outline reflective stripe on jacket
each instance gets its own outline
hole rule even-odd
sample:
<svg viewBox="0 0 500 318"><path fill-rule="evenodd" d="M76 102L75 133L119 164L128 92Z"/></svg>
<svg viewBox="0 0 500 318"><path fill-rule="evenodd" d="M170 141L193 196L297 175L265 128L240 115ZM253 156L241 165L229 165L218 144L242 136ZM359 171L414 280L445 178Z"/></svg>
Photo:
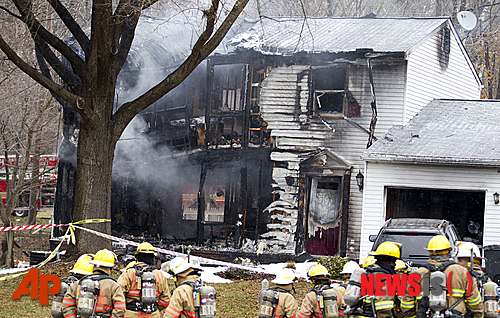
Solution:
<svg viewBox="0 0 500 318"><path fill-rule="evenodd" d="M305 297L302 302L299 312L297 314L297 318L309 318L307 317L323 318L323 314L319 306L317 299L317 295L314 291L310 291ZM337 307L340 309L341 306L345 305L345 303L341 293L339 289L334 288L337 298ZM340 310L339 313L340 315Z"/></svg>

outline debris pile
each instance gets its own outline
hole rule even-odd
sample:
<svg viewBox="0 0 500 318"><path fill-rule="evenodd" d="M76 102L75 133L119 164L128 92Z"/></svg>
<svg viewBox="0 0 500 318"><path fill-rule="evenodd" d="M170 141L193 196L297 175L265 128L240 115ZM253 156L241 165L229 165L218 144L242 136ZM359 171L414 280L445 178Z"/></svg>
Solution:
<svg viewBox="0 0 500 318"><path fill-rule="evenodd" d="M255 272L236 268L228 268L227 270L216 273L214 274L221 277L225 279L236 280L261 280L265 278L266 279L270 280L274 279L275 275Z"/></svg>

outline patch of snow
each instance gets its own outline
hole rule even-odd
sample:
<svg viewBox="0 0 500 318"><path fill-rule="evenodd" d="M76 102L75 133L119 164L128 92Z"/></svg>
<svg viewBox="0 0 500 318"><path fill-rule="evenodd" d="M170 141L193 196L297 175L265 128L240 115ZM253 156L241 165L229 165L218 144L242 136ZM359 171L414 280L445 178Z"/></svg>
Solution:
<svg viewBox="0 0 500 318"><path fill-rule="evenodd" d="M306 262L304 263L295 263L296 269L294 270L297 277L300 278L307 278L307 271L313 266L317 264L317 262ZM276 264L272 264L260 265L262 266L259 266L263 268L265 273L267 273L275 275L288 265L286 264L288 263L274 263Z"/></svg>
<svg viewBox="0 0 500 318"><path fill-rule="evenodd" d="M228 268L224 266L214 267L206 267L202 266L203 271L201 273L201 280L206 283L232 283L232 281L227 279L225 279L219 276L215 275L215 273L223 271L227 269ZM164 271L161 271L166 278L169 279L173 279L173 277L169 274Z"/></svg>
<svg viewBox="0 0 500 318"><path fill-rule="evenodd" d="M218 267L203 267L203 271L201 274L201 280L206 283L232 283L232 281L227 279L225 279L219 276L215 275L215 273L223 271L227 269L228 268L224 266L220 266Z"/></svg>
<svg viewBox="0 0 500 318"><path fill-rule="evenodd" d="M13 274L29 270L30 269L26 267L24 268L12 268L0 269L0 275L4 275Z"/></svg>

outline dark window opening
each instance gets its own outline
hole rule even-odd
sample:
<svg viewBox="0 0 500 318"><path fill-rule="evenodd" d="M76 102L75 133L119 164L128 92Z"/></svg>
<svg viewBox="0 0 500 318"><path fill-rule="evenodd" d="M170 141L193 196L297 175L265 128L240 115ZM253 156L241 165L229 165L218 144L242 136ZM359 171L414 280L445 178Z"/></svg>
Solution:
<svg viewBox="0 0 500 318"><path fill-rule="evenodd" d="M342 91L334 92L330 92L316 91L317 103L319 112L323 112L335 114L343 114L343 104L344 92Z"/></svg>
<svg viewBox="0 0 500 318"><path fill-rule="evenodd" d="M314 99L315 109L318 113L332 115L336 116L344 114L344 104L346 89L346 67L331 67L329 68L323 68L313 70Z"/></svg>
<svg viewBox="0 0 500 318"><path fill-rule="evenodd" d="M243 110L243 90L245 83L245 73L246 69L244 64L236 64L234 65L215 65L213 69L213 84L212 88L213 96L213 113L221 112L223 113L235 111L239 112Z"/></svg>

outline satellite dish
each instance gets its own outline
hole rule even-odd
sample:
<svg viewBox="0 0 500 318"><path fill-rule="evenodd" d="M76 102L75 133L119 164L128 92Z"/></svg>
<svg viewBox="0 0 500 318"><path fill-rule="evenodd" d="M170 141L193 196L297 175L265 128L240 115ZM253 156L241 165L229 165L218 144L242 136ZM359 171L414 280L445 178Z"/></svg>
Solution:
<svg viewBox="0 0 500 318"><path fill-rule="evenodd" d="M472 12L468 11L462 11L458 13L457 18L457 19L459 23L464 29L468 31L473 30L477 23L477 19L476 17Z"/></svg>

